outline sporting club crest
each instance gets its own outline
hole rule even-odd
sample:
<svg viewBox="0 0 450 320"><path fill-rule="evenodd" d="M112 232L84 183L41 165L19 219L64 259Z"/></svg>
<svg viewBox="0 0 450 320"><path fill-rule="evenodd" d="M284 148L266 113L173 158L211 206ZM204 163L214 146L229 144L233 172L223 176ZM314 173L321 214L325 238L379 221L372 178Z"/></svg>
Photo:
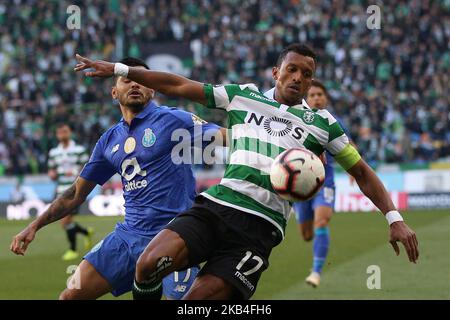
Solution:
<svg viewBox="0 0 450 320"><path fill-rule="evenodd" d="M309 124L313 122L314 120L314 116L315 118L314 112L310 111L305 111L304 116L303 114L303 119L305 123Z"/></svg>

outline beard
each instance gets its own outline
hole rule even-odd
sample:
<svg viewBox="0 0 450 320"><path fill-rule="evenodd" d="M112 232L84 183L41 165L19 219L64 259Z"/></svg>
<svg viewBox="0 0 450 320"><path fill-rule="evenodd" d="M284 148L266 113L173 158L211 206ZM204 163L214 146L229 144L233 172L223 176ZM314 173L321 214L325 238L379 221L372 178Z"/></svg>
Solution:
<svg viewBox="0 0 450 320"><path fill-rule="evenodd" d="M120 104L125 107L130 109L135 113L137 113L143 110L146 105L149 101L149 97L145 96L141 97L143 98L138 99L134 99L126 97L119 99Z"/></svg>
<svg viewBox="0 0 450 320"><path fill-rule="evenodd" d="M139 112L143 110L146 104L146 102L138 101L133 101L123 105L126 107L130 109L134 112Z"/></svg>

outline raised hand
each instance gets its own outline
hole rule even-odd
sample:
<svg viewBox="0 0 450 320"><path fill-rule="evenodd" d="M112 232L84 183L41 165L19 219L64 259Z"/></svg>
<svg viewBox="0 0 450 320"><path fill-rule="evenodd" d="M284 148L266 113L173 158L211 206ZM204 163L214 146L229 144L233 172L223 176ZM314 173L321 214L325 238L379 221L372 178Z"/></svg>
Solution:
<svg viewBox="0 0 450 320"><path fill-rule="evenodd" d="M76 54L76 58L78 62L74 69L75 72L82 71L88 69L93 69L93 71L89 71L85 73L86 76L91 77L99 77L103 78L112 77L114 74L114 64L106 61L100 60L93 61L78 54Z"/></svg>

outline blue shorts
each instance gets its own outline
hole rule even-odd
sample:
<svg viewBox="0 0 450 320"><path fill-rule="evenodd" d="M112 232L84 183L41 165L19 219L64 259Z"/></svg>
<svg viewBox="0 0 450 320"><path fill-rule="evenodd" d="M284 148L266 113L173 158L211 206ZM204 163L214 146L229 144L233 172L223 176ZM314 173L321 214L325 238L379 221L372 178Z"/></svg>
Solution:
<svg viewBox="0 0 450 320"><path fill-rule="evenodd" d="M117 297L127 292L131 291L135 275L135 269L137 260L148 244L153 239L150 237L145 237L126 230L118 225L115 230L102 240L87 253L84 257L108 282L113 288L112 294ZM166 298L180 300L189 289L199 271L199 267L193 267L186 270L172 273L163 279L163 293Z"/></svg>
<svg viewBox="0 0 450 320"><path fill-rule="evenodd" d="M298 202L294 203L293 207L295 212L296 219L298 223L303 223L306 221L314 220L314 212L317 207L321 206L325 206L330 207L334 210L335 200L335 187L323 187L317 194L315 197L307 201Z"/></svg>

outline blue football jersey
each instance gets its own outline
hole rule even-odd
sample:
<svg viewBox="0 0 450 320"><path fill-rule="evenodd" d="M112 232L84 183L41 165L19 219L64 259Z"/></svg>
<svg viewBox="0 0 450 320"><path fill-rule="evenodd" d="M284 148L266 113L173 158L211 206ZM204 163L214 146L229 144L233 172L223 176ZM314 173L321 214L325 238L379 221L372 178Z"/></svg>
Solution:
<svg viewBox="0 0 450 320"><path fill-rule="evenodd" d="M204 122L193 114L174 108L158 106L151 101L132 121L129 126L123 119L101 136L96 145L90 159L79 175L85 179L102 185L116 173L121 175L125 205L125 222L120 226L131 231L150 236L154 236L172 219L179 213L190 208L196 194L195 189L195 180L190 164L177 164L172 161L172 149L181 141L172 138L172 133L178 129L189 134L188 144L203 147L208 144L201 139L205 135L211 136L220 129L217 125Z"/></svg>

